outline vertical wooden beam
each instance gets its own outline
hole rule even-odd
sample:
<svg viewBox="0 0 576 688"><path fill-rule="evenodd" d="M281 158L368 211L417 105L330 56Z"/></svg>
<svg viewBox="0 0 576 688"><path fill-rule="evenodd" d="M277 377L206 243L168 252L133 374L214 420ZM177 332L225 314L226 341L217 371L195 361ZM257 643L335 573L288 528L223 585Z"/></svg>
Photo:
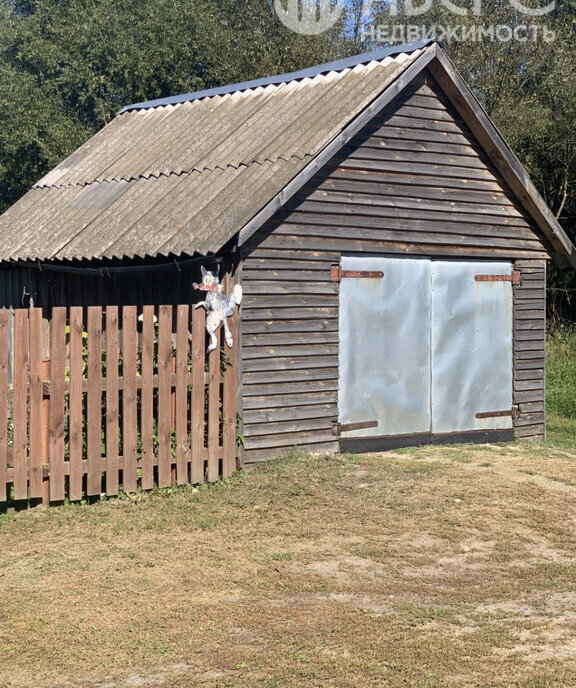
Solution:
<svg viewBox="0 0 576 688"><path fill-rule="evenodd" d="M236 435L244 436L243 405L243 376L242 372L243 366L243 341L242 310L241 306L237 306L236 317L236 322L235 345L237 347L236 362L236 412L239 423L239 427L236 428ZM237 260L235 268L234 282L241 285L243 281L242 279L244 262L241 251L237 251L234 255ZM243 443L236 447L236 467L241 468L244 464L244 448Z"/></svg>
<svg viewBox="0 0 576 688"><path fill-rule="evenodd" d="M50 424L50 395L46 395L42 401L42 456L44 464L49 465L50 457L50 436L49 432ZM49 384L51 373L51 367L49 343L46 345L46 339L49 342L49 323L43 319L43 328L44 350L43 352L46 357L42 360L42 382ZM43 484L42 499L43 505L48 505L50 500L50 479L49 475L43 478Z"/></svg>
<svg viewBox="0 0 576 688"><path fill-rule="evenodd" d="M0 310L0 503L7 501L7 422L8 378L8 366L9 310L2 307Z"/></svg>
<svg viewBox="0 0 576 688"><path fill-rule="evenodd" d="M171 418L170 420L173 437L171 444L172 446L175 435L176 419L176 392L175 387L171 381ZM170 363L171 379L172 381L176 373L176 356L172 355ZM171 470L171 484L177 484L177 467L175 463L172 463ZM172 447L173 458L174 460L175 449L176 448Z"/></svg>
<svg viewBox="0 0 576 688"><path fill-rule="evenodd" d="M192 370L192 385L190 406L191 410L191 483L196 484L204 481L204 472L205 450L204 442L205 404L205 319L206 315L203 308L192 308L192 356L191 360Z"/></svg>
<svg viewBox="0 0 576 688"><path fill-rule="evenodd" d="M87 492L88 496L96 496L101 494L102 486L102 441L101 437L102 425L102 307L90 306L88 309L87 338L88 351L87 392L87 463L88 467Z"/></svg>
<svg viewBox="0 0 576 688"><path fill-rule="evenodd" d="M179 305L177 312L177 336L176 369L175 416L176 440L176 459L177 481L179 485L185 484L188 479L189 440L187 432L188 420L187 372L189 343L189 309L188 305Z"/></svg>
<svg viewBox="0 0 576 688"><path fill-rule="evenodd" d="M152 489L154 482L154 473L153 469L154 459L153 436L153 377L154 355L154 341L155 337L154 326L154 306L143 306L142 347L141 374L142 378L141 411L142 470L141 483L144 490Z"/></svg>
<svg viewBox="0 0 576 688"><path fill-rule="evenodd" d="M137 315L135 306L123 306L123 332L122 341L123 363L123 483L125 492L135 492L137 488L136 454L137 450L137 409L136 388L137 366Z"/></svg>
<svg viewBox="0 0 576 688"><path fill-rule="evenodd" d="M118 495L119 481L119 333L119 323L118 306L106 306L106 330L105 334L106 354L106 495L111 496Z"/></svg>
<svg viewBox="0 0 576 688"><path fill-rule="evenodd" d="M42 310L38 308L29 310L30 397L29 403L30 425L29 453L30 457L30 498L35 499L43 497L43 434L42 421L43 387L42 373L43 357L43 335Z"/></svg>
<svg viewBox="0 0 576 688"><path fill-rule="evenodd" d="M171 467L172 463L171 446L171 365L172 331L172 306L159 306L158 359L159 398L158 405L158 438L159 446L158 469L158 487L163 488L171 486Z"/></svg>
<svg viewBox="0 0 576 688"><path fill-rule="evenodd" d="M65 451L64 434L65 412L65 387L66 355L66 307L57 307L52 312L51 353L51 378L49 442L50 450L50 500L59 502L65 498Z"/></svg>
<svg viewBox="0 0 576 688"><path fill-rule="evenodd" d="M232 349L227 349L228 363L224 376L224 384L222 410L224 419L223 436L223 477L229 477L236 468L236 419L237 397L237 375L238 351L237 328L238 316L237 310L228 320L229 325L234 341Z"/></svg>
<svg viewBox="0 0 576 688"><path fill-rule="evenodd" d="M13 402L13 459L14 481L14 499L19 500L25 500L28 496L27 445L27 400L28 378L28 311L24 309L15 309L14 342Z"/></svg>
<svg viewBox="0 0 576 688"><path fill-rule="evenodd" d="M209 482L214 482L218 480L219 476L220 420L220 385L222 377L220 367L220 356L221 332L220 327L215 334L217 341L217 346L209 355L208 412L208 457L207 478Z"/></svg>
<svg viewBox="0 0 576 688"><path fill-rule="evenodd" d="M73 501L81 500L83 495L83 393L82 389L83 377L83 312L81 307L70 307L70 381L69 404L69 498Z"/></svg>

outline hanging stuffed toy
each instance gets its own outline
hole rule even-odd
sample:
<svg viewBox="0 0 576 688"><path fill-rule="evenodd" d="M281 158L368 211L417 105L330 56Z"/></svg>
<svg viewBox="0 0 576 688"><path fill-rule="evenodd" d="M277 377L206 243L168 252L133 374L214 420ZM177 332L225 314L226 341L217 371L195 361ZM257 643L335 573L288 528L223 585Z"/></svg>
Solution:
<svg viewBox="0 0 576 688"><path fill-rule="evenodd" d="M233 315L236 306L241 304L242 296L242 289L240 285L235 284L232 296L228 299L225 294L223 287L219 282L219 265L214 273L201 266L202 280L200 284L194 282L192 287L196 290L207 292L205 300L195 305L195 308L204 307L207 312L206 323L206 329L210 337L210 341L207 351L211 353L217 346L217 340L215 333L220 325L224 325L225 339L226 345L231 349L233 345L233 339L227 323L227 318Z"/></svg>

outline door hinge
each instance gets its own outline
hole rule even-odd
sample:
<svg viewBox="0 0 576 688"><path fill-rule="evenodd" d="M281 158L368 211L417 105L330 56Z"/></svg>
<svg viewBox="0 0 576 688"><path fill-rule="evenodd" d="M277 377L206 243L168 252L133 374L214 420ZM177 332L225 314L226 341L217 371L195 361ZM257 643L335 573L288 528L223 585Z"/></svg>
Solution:
<svg viewBox="0 0 576 688"><path fill-rule="evenodd" d="M507 410L480 412L475 414L476 419L482 419L498 417L510 417L515 420L519 414L518 407L512 407L511 409Z"/></svg>
<svg viewBox="0 0 576 688"><path fill-rule="evenodd" d="M517 286L521 284L521 272L518 270L513 270L511 274L479 274L475 276L475 281L502 282L511 282L513 286Z"/></svg>
<svg viewBox="0 0 576 688"><path fill-rule="evenodd" d="M367 278L380 279L384 277L384 272L380 271L371 271L349 270L343 270L340 265L333 265L331 268L331 277L333 281L340 282L344 278Z"/></svg>
<svg viewBox="0 0 576 688"><path fill-rule="evenodd" d="M332 434L336 436L340 436L342 432L346 432L356 430L364 429L368 428L377 427L379 423L376 419L372 421L368 421L345 424L338 422L334 422L332 428Z"/></svg>

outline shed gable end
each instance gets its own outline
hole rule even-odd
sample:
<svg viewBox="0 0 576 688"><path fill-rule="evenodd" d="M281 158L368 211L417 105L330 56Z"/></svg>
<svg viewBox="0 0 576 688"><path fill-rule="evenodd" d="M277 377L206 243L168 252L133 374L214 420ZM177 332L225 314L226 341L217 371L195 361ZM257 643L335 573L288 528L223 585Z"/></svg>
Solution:
<svg viewBox="0 0 576 688"><path fill-rule="evenodd" d="M426 71L421 75L376 117L295 196L262 230L251 245L257 245L266 233L274 233L273 244L284 245L290 236L311 246L334 247L338 250L373 251L378 245L386 252L410 252L488 257L525 257L546 258L552 249L533 220L525 212L432 76Z"/></svg>
<svg viewBox="0 0 576 688"><path fill-rule="evenodd" d="M280 210L242 246L245 297L243 311L243 394L246 452L246 462L267 458L277 448L296 445L308 450L334 449L337 445L331 429L338 419L338 285L331 278L330 265L339 263L342 253L363 253L417 255L471 259L546 260L550 246L533 220L527 215L429 71L424 71L402 93L375 117Z"/></svg>

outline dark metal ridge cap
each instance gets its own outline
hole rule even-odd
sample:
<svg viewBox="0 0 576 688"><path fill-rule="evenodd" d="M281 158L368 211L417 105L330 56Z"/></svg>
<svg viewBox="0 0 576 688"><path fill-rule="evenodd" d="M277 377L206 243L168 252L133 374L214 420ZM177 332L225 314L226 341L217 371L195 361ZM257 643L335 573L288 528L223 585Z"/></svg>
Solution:
<svg viewBox="0 0 576 688"><path fill-rule="evenodd" d="M404 53L410 53L428 46L435 42L434 39L430 38L411 43L396 45L385 48L380 48L370 52L339 60L322 64L298 71L238 83L190 93L152 100L128 105L121 109L118 114L130 111L147 109L193 101L199 99L241 91L271 85L278 85L286 82L308 78L332 71L340 71L376 60L380 61L387 57Z"/></svg>

